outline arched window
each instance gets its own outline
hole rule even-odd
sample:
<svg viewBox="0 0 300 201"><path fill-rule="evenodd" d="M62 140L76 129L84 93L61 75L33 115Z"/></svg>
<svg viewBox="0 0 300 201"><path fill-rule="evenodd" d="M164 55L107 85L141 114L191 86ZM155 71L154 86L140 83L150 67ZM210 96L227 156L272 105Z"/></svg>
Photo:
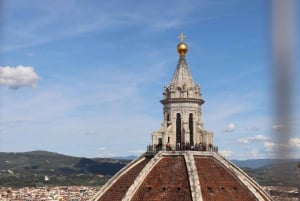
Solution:
<svg viewBox="0 0 300 201"><path fill-rule="evenodd" d="M194 145L193 130L194 132L193 125L193 115L191 112L189 115L189 123L190 137L190 145L193 146Z"/></svg>
<svg viewBox="0 0 300 201"><path fill-rule="evenodd" d="M170 116L171 115L167 114L167 128L169 126Z"/></svg>
<svg viewBox="0 0 300 201"><path fill-rule="evenodd" d="M181 143L181 117L180 113L177 113L176 120L176 141L177 145L179 143Z"/></svg>

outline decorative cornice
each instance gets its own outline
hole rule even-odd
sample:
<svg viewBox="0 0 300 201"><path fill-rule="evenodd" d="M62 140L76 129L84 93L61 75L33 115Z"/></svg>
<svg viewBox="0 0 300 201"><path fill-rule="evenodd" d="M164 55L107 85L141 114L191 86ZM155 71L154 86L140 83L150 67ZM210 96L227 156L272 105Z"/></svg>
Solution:
<svg viewBox="0 0 300 201"><path fill-rule="evenodd" d="M205 102L203 99L189 98L171 98L167 99L164 99L160 101L163 105L170 103L197 103L201 105Z"/></svg>

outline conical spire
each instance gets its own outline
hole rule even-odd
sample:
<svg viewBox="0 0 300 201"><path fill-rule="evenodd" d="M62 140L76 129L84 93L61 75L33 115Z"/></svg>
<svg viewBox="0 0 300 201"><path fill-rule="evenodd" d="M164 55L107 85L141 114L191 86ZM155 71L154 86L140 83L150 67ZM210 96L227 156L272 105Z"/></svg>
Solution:
<svg viewBox="0 0 300 201"><path fill-rule="evenodd" d="M186 61L184 57L180 57L179 61L178 62L177 67L172 79L171 84L173 87L178 88L176 87L183 88L189 88L194 87L196 86L195 82L194 82L190 72Z"/></svg>
<svg viewBox="0 0 300 201"><path fill-rule="evenodd" d="M186 37L182 32L179 37L180 41L180 42L177 46L177 50L179 54L179 59L176 70L174 74L171 82L170 85L171 86L175 89L185 90L189 89L193 89L197 86L193 80L193 79L189 70L187 63L185 59L185 56L188 50L188 45L184 42L184 38Z"/></svg>
<svg viewBox="0 0 300 201"><path fill-rule="evenodd" d="M186 61L185 56L188 50L188 46L187 45L184 41L185 35L181 33L179 37L180 41L177 46L177 50L179 54L179 60L174 74L170 84L169 86L164 88L164 93L163 91L164 99L161 101L163 104L167 102L174 101L172 100L178 101L178 99L190 99L187 101L191 101L192 98L193 100L194 101L198 102L201 104L205 102L201 99L200 88L193 80L192 76L190 72Z"/></svg>

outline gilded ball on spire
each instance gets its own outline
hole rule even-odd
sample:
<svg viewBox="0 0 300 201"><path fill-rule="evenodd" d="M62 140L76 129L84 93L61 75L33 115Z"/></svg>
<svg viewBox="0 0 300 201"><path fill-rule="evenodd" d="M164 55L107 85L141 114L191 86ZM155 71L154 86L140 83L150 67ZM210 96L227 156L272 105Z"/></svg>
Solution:
<svg viewBox="0 0 300 201"><path fill-rule="evenodd" d="M184 38L186 37L182 32L179 37L180 41L180 42L177 46L177 50L180 56L181 57L185 57L186 52L188 51L188 47L186 43L184 43Z"/></svg>

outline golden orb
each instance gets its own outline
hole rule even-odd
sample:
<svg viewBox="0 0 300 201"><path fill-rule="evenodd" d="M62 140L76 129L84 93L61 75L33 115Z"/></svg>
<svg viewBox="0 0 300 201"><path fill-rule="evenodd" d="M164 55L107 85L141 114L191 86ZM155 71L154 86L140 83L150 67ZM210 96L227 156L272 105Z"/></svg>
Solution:
<svg viewBox="0 0 300 201"><path fill-rule="evenodd" d="M180 42L177 46L177 50L180 56L180 57L184 57L187 51L188 51L188 47L187 44L183 43L185 42Z"/></svg>

